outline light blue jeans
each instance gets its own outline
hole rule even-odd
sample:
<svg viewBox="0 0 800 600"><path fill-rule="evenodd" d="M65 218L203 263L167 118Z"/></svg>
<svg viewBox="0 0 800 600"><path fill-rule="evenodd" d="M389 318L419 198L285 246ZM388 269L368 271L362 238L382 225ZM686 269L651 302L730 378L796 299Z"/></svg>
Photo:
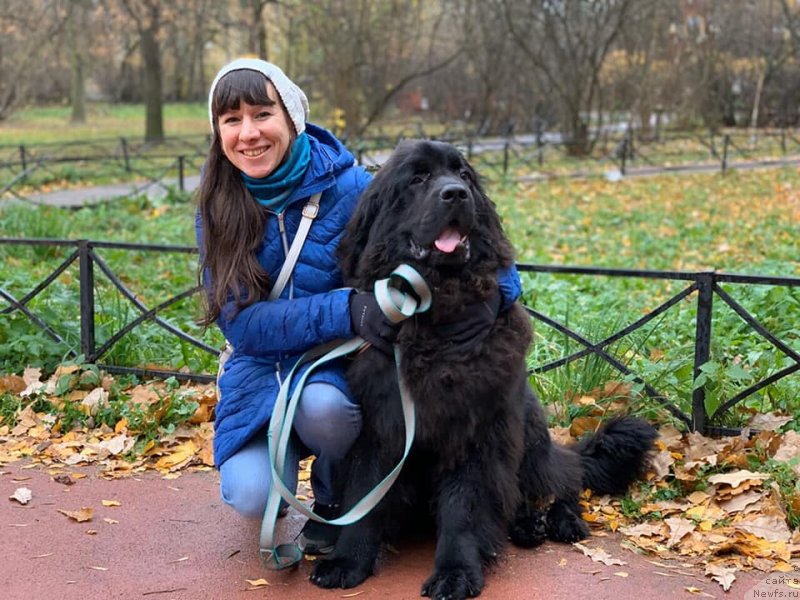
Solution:
<svg viewBox="0 0 800 600"><path fill-rule="evenodd" d="M333 385L325 383L311 383L304 389L295 415L293 436L287 452L286 467L286 484L289 489L296 490L298 461L311 454L316 456L312 469L311 484L316 501L322 504L335 504L339 499L334 496L333 468L343 458L356 439L361 429L362 419L360 406ZM272 483L267 441L267 430L265 427L237 452L220 466L221 481L220 486L222 500L245 517L262 518Z"/></svg>

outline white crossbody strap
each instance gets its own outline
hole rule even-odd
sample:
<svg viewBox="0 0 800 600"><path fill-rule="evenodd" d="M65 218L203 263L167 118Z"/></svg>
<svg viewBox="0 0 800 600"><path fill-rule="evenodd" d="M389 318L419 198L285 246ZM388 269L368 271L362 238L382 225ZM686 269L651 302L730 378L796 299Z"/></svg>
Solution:
<svg viewBox="0 0 800 600"><path fill-rule="evenodd" d="M302 219L283 265L269 295L268 300L278 299L290 278L311 225L318 213L321 193L317 193L311 197L302 210ZM233 352L233 346L227 341L220 355L217 379L217 387L225 364Z"/></svg>
<svg viewBox="0 0 800 600"><path fill-rule="evenodd" d="M313 220L317 216L319 209L319 204L321 193L317 193L310 198L308 202L304 207L302 213L302 219L280 272L267 299L273 300L278 298L281 294L291 275Z"/></svg>

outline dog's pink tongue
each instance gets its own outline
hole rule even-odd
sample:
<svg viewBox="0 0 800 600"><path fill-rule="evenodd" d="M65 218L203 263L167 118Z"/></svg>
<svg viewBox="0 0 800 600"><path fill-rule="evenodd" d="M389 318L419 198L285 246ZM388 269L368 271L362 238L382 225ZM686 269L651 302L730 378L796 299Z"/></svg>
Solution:
<svg viewBox="0 0 800 600"><path fill-rule="evenodd" d="M457 247L461 239L461 236L458 230L452 227L447 227L434 242L435 247L440 251L446 253L452 253Z"/></svg>

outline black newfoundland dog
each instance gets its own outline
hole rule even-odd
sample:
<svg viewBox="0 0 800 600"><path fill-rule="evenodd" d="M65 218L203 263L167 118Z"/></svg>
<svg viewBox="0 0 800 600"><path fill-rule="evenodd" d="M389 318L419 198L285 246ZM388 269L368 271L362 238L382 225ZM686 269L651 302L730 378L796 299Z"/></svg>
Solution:
<svg viewBox="0 0 800 600"><path fill-rule="evenodd" d="M416 439L404 468L389 493L367 517L343 529L333 552L314 566L310 581L323 588L354 587L372 575L382 544L422 522L435 523L437 541L433 574L422 585L421 595L444 600L478 596L484 585L484 569L497 558L509 537L518 545L531 547L547 539L575 543L589 534L577 499L585 486L599 493L622 493L642 473L656 433L648 423L628 417L610 421L592 437L568 449L551 442L543 409L529 387L525 360L531 337L530 318L519 303L499 315L488 336L468 350L438 335L436 327L468 305L496 293L498 268L511 266L514 253L491 201L486 196L473 169L453 146L439 142L416 141L401 143L365 193L341 245L343 271L349 286L367 290L403 262L415 267L432 287L434 300L430 310L403 322L397 342L403 354L399 371L416 405ZM350 384L363 409L363 431L345 461L344 508L349 508L381 481L403 456L404 432L395 361L371 347L352 360L347 372Z"/></svg>

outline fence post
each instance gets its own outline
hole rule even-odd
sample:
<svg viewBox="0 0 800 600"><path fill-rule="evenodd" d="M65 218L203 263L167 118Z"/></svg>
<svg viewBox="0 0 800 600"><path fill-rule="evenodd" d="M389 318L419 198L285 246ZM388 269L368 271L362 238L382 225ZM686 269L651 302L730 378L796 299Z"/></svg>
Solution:
<svg viewBox="0 0 800 600"><path fill-rule="evenodd" d="M698 298L696 324L693 381L697 379L701 373L701 366L709 360L712 328L713 289L714 279L714 272L699 273L697 281L698 287ZM705 406L705 386L693 389L692 396L692 430L705 434L707 426L707 414Z"/></svg>
<svg viewBox="0 0 800 600"><path fill-rule="evenodd" d="M785 128L781 128L781 147L782 155L785 156L786 154L786 132Z"/></svg>
<svg viewBox="0 0 800 600"><path fill-rule="evenodd" d="M471 136L467 138L467 160L471 160L473 156L473 139Z"/></svg>
<svg viewBox="0 0 800 600"><path fill-rule="evenodd" d="M24 145L21 144L19 147L20 160L23 174L27 169L27 153Z"/></svg>
<svg viewBox="0 0 800 600"><path fill-rule="evenodd" d="M634 138L633 129L629 123L627 128L626 135L626 139L627 143L625 149L627 153L630 160L635 160L635 153Z"/></svg>
<svg viewBox="0 0 800 600"><path fill-rule="evenodd" d="M662 115L664 112L664 108L658 105L655 110L656 116L654 138L656 142L660 142L661 130L661 125Z"/></svg>
<svg viewBox="0 0 800 600"><path fill-rule="evenodd" d="M509 153L510 143L508 139L504 140L503 155L503 177L507 176L508 172L509 160Z"/></svg>
<svg viewBox="0 0 800 600"><path fill-rule="evenodd" d="M730 134L725 134L723 142L723 153L721 165L723 175L725 173L727 168L728 152L730 141Z"/></svg>
<svg viewBox="0 0 800 600"><path fill-rule="evenodd" d="M185 168L185 155L178 155L178 187L181 192L185 191L185 182L184 178Z"/></svg>
<svg viewBox="0 0 800 600"><path fill-rule="evenodd" d="M94 283L93 262L89 240L78 240L79 262L80 310L80 347L85 361L92 363L95 359L94 296Z"/></svg>
<svg viewBox="0 0 800 600"><path fill-rule="evenodd" d="M628 154L628 139L626 136L622 141L620 173L624 176L626 173L626 162Z"/></svg>
<svg viewBox="0 0 800 600"><path fill-rule="evenodd" d="M537 153L537 160L540 167L543 165L543 148L544 144L543 139L543 124L541 120L537 120L536 125L535 137L536 141Z"/></svg>
<svg viewBox="0 0 800 600"><path fill-rule="evenodd" d="M716 155L715 138L713 129L709 129L709 148L713 159Z"/></svg>
<svg viewBox="0 0 800 600"><path fill-rule="evenodd" d="M124 163L126 172L131 172L129 153L129 150L127 140L125 137L121 137L120 139L123 156Z"/></svg>

